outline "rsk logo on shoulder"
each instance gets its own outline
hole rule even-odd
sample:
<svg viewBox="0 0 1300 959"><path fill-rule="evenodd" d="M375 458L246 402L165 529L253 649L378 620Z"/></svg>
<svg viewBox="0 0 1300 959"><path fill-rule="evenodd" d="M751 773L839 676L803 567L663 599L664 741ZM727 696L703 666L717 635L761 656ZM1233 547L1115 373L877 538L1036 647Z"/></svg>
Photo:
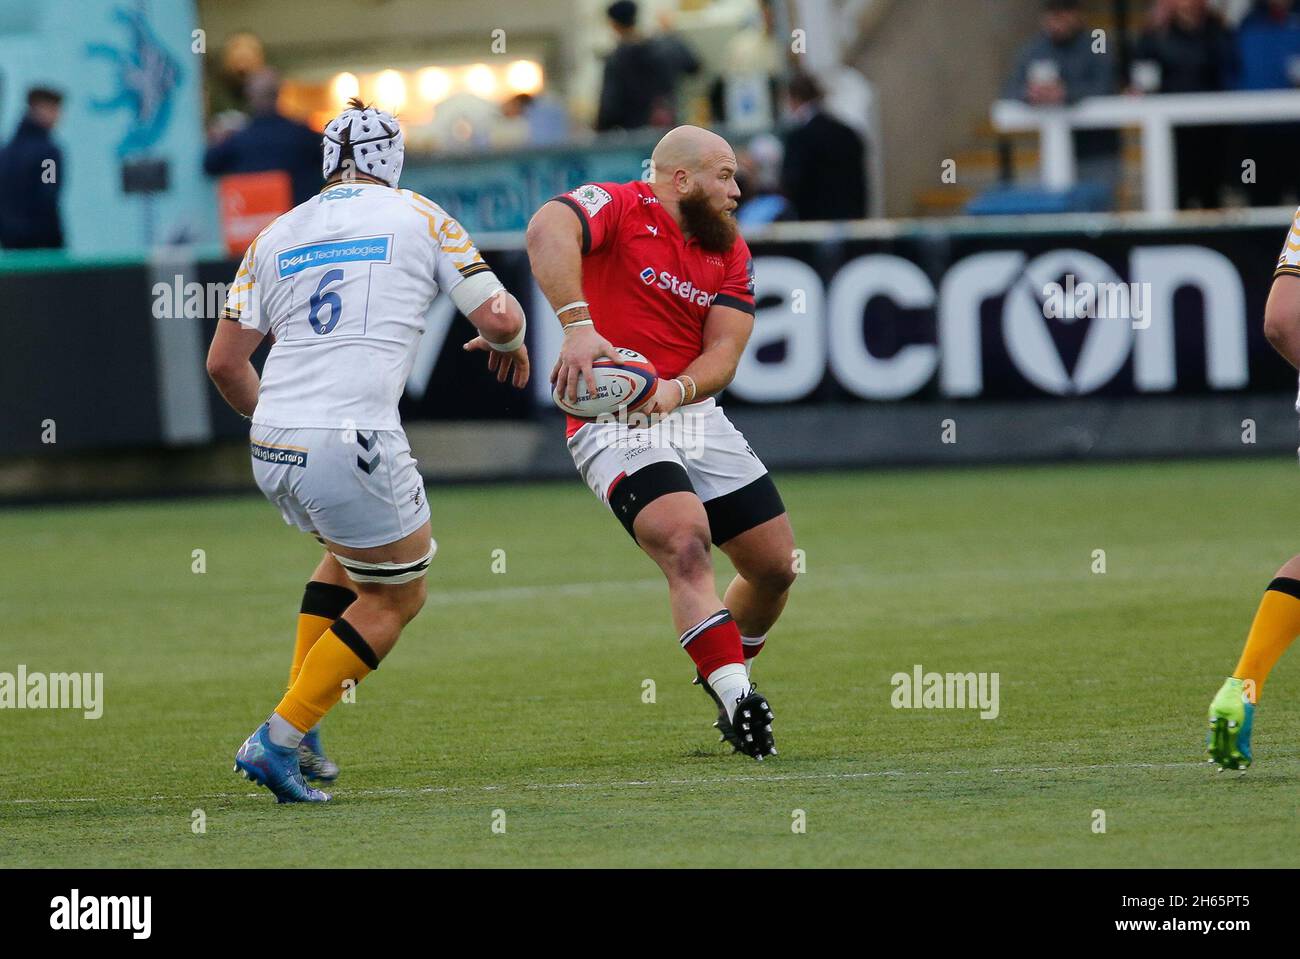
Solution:
<svg viewBox="0 0 1300 959"><path fill-rule="evenodd" d="M683 281L666 271L662 271L656 275L652 268L648 267L642 270L639 275L643 283L647 285L656 285L662 290L669 291L676 296L700 306L710 306L717 295L695 287L691 281Z"/></svg>
<svg viewBox="0 0 1300 959"><path fill-rule="evenodd" d="M353 198L361 195L363 191L359 188L351 188L337 187L323 193L320 198L324 201Z"/></svg>

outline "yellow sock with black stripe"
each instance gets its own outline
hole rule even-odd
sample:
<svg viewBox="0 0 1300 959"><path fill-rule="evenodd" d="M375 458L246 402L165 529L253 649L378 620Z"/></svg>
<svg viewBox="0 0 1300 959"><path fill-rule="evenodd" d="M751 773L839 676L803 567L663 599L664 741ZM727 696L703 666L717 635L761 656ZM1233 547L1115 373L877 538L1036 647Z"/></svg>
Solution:
<svg viewBox="0 0 1300 959"><path fill-rule="evenodd" d="M355 592L345 587L313 580L306 584L297 621L295 644L287 688L292 687L311 648L358 596Z"/></svg>
<svg viewBox="0 0 1300 959"><path fill-rule="evenodd" d="M1233 673L1233 677L1247 682L1246 688L1252 702L1258 702L1265 680L1282 655L1300 632L1300 580L1279 576L1271 582L1264 594L1251 627L1240 661Z"/></svg>
<svg viewBox="0 0 1300 959"><path fill-rule="evenodd" d="M304 733L312 728L342 697L347 682L354 685L379 666L378 657L353 626L341 618L332 625L314 644L305 659L294 683L274 711L295 728Z"/></svg>

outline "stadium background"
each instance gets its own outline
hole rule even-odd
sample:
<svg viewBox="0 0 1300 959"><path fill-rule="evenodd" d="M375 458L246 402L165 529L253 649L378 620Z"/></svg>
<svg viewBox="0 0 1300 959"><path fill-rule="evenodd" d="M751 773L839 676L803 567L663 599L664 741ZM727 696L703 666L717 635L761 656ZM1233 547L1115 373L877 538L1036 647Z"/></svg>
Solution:
<svg viewBox="0 0 1300 959"><path fill-rule="evenodd" d="M1263 301L1297 197L1264 203L1228 175L1220 209L1153 209L1142 119L1123 122L1111 210L1058 178L1037 135L997 105L1020 48L1038 30L1039 0L646 0L640 13L652 36L671 26L703 63L678 89L679 118L717 125L742 152L793 123L782 89L798 71L821 81L828 108L864 140L870 217L748 226L760 297L755 337L724 405L780 479L812 567L766 660L796 735L786 769L840 829L795 852L774 842L758 860L778 864L1211 864L1196 765L1203 705L1241 637L1259 589L1295 544L1284 522L1294 493L1295 377L1262 338ZM243 425L206 381L203 356L237 259L224 245L220 184L201 169L212 127L239 119L222 64L253 33L282 79L280 109L317 127L349 90L398 108L410 139L404 181L458 214L528 314L535 369L544 375L557 348L556 327L528 274L520 228L540 201L582 181L641 177L654 131L592 132L603 56L613 43L602 0L547 2L280 0L0 0L0 132L9 137L33 84L61 90L65 250L0 251L0 486L4 605L14 613L11 656L54 669L107 665L125 676L112 732L74 733L54 717L5 717L1 822L11 862L74 862L78 843L101 864L255 864L254 844L291 841L263 810L242 821L243 838L196 855L164 839L166 804L138 815L131 797L193 805L139 756L82 770L86 742L118 750L132 733L163 736L194 789L234 806L220 760L279 677L287 606L312 556L252 490ZM590 732L626 720L592 713L627 692L611 678L630 658L637 678L668 667L661 597L574 476L542 374L523 396L498 387L458 348L470 331L445 300L436 304L401 410L430 486L442 566L425 621L456 612L456 628L491 638L468 649L406 641L386 695L467 718L433 762L412 742L358 766L360 828L375 838L358 859L313 825L324 863L420 864L421 839L439 843L447 863L670 863L728 837L690 831L670 801L630 814L615 789L654 779L648 792L670 800L690 777L718 774L710 756L654 760L661 737L695 737L699 706L685 690L661 695L677 712L613 742ZM916 721L886 709L868 746L849 712L860 689L916 662L1024 675L1003 723ZM559 819L542 844L498 854L456 832L477 810L478 784L538 778L537 754L557 791L536 796L564 814L568 779L609 778L610 793L573 801L587 818ZM1300 711L1278 698L1262 741L1277 763L1233 816L1255 826L1238 847L1242 860L1295 865L1275 797L1294 780ZM1064 278L1148 285L1151 323L1045 317L1043 287ZM544 674L555 726L502 752L473 692L489 681L506 702L527 697ZM1152 5L1134 0L1083 2L1087 28L1103 30L1119 78L1134 70L1133 46ZM499 109L516 88L553 99L568 119L561 140L535 146ZM721 817L772 812L788 839L788 783L758 782L745 807L726 794L726 776L692 794ZM1136 831L1103 850L1065 825L1105 800L1127 809ZM418 814L419 794L388 795L398 774L454 783L435 789L449 816L386 833L384 815ZM612 595L639 633L602 645L562 624L607 610ZM374 712L340 727L339 748L355 755L395 717ZM511 545L511 587L499 587L473 550L483 543ZM237 559L194 581L190 545ZM68 821L59 812L90 791L107 819ZM552 562L556 532L583 562L581 582ZM1285 89L1258 108L1294 121L1300 93ZM1123 559L1103 587L1089 569L1098 546ZM196 635L207 631L258 680L255 689ZM590 659L583 682L560 656L575 641ZM39 760L23 747L23 730L51 733ZM1139 111L1196 93L1128 97ZM993 798L999 811L974 821L970 797ZM1228 111L1258 93L1208 93ZM866 788L875 789L870 825L857 820ZM75 500L143 499L98 510ZM1285 661L1272 682L1280 692L1296 671ZM185 678L157 671L183 655ZM1250 3L1219 4L1236 23Z"/></svg>

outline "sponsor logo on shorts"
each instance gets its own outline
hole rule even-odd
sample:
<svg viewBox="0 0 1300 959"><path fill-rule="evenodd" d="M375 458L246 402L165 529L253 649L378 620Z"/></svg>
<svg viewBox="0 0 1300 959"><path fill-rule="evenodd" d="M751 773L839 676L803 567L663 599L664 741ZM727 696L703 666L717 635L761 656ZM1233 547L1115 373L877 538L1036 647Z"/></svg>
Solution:
<svg viewBox="0 0 1300 959"><path fill-rule="evenodd" d="M617 414L602 414L595 418L592 429L596 430L595 441L599 448L621 450L625 461L629 461L651 449L670 449L689 460L701 459L708 451L706 441L710 427L707 412L695 410L688 407L665 416L623 411Z"/></svg>
<svg viewBox="0 0 1300 959"><path fill-rule="evenodd" d="M376 236L304 245L279 252L276 256L278 276L282 279L312 267L349 262L390 262L391 236Z"/></svg>
<svg viewBox="0 0 1300 959"><path fill-rule="evenodd" d="M307 460L308 451L304 449L288 447L279 447L256 443L250 443L252 457L272 464L305 467Z"/></svg>

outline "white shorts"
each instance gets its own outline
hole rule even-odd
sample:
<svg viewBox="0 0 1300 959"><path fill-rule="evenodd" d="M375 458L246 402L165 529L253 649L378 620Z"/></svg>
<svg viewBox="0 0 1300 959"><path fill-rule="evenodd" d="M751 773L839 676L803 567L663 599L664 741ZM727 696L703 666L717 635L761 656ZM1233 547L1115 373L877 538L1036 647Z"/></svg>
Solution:
<svg viewBox="0 0 1300 959"><path fill-rule="evenodd" d="M250 434L253 474L259 488L280 510L285 522L327 541L351 548L367 548L389 544L409 535L430 519L423 481L402 429L377 431L311 428L290 429L254 426Z"/></svg>
<svg viewBox="0 0 1300 959"><path fill-rule="evenodd" d="M654 425L638 429L600 422L586 424L568 440L568 447L582 478L602 502L612 506L610 493L622 481L655 463L677 464L684 470L695 493L706 505L746 488L767 475L766 468L712 397L676 411ZM723 521L710 510L716 542L720 533L742 531L785 511L773 487L761 497L750 497L727 512ZM629 530L632 517L619 516Z"/></svg>

